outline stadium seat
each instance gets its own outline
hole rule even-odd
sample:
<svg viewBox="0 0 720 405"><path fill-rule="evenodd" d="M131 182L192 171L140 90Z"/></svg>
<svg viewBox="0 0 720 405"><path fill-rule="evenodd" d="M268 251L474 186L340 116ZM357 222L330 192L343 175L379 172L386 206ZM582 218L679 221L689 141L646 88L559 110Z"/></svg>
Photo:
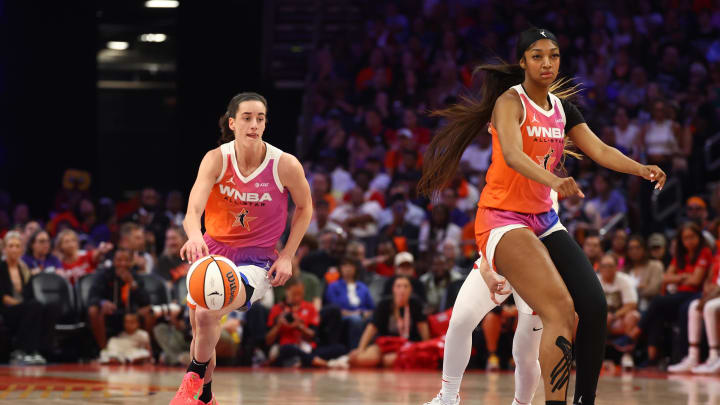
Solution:
<svg viewBox="0 0 720 405"><path fill-rule="evenodd" d="M154 274L144 274L137 276L141 282L141 285L149 296L150 302L153 305L169 304L170 300L170 295L164 279Z"/></svg>
<svg viewBox="0 0 720 405"><path fill-rule="evenodd" d="M90 291L95 280L99 277L97 273L91 273L83 276L79 278L75 285L76 309L80 317L84 317L84 316L87 311Z"/></svg>
<svg viewBox="0 0 720 405"><path fill-rule="evenodd" d="M68 281L59 275L52 273L41 273L32 277L30 281L32 292L35 299L44 304L54 305L58 307L59 323L55 325L57 330L74 330L82 328L85 326L84 322L77 322L77 318L75 308L75 302L72 288Z"/></svg>

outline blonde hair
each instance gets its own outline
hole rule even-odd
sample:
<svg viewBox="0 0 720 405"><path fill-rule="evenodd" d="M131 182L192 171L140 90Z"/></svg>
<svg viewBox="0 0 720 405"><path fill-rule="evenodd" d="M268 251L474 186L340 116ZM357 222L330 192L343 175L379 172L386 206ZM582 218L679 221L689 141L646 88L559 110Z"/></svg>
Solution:
<svg viewBox="0 0 720 405"><path fill-rule="evenodd" d="M23 244L23 239L21 233L18 231L10 231L8 232L7 232L3 239L3 240L6 246L12 239L16 239L20 241L21 245Z"/></svg>
<svg viewBox="0 0 720 405"><path fill-rule="evenodd" d="M59 233L56 238L55 245L57 249L61 249L62 247L62 242L64 238L68 236L72 236L76 239L78 239L77 233L74 230L67 228L59 232Z"/></svg>

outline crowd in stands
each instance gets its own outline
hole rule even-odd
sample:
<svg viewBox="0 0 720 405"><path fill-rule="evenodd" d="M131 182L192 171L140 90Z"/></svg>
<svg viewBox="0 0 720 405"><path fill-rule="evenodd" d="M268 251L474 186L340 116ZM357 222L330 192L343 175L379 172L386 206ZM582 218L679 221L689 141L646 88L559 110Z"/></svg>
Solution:
<svg viewBox="0 0 720 405"><path fill-rule="evenodd" d="M483 131L467 149L453 182L432 201L416 194L424 151L441 122L427 113L479 90L484 77L472 74L474 66L496 55L512 62L516 34L532 24L553 30L560 42L563 72L573 76L583 89L576 99L591 129L606 142L639 161L659 165L669 174L668 191L657 193L642 179L603 170L588 159L568 159L564 165L588 196L560 200L559 215L595 267L608 300L608 358L630 368L634 364L669 366L669 371L720 372L717 318L720 314L720 180L713 144L720 120L720 2L710 0L614 2L607 8L586 2L465 1L403 0L375 3L359 38L341 38L318 47L311 60L310 110L305 154L301 155L312 190L314 217L293 262L293 279L244 312L225 316L218 351L218 363L315 367L414 367L407 350L431 350L433 340L442 338L460 285L475 262L474 216L491 156L491 138ZM70 182L59 192L51 213L31 213L20 197L0 193L0 233L4 234L0 267L0 333L12 339L12 363L41 364L60 353L58 324L62 314L43 300L37 275L54 274L65 280L75 295L76 322L83 322L96 350L81 355L107 362L159 361L174 366L188 362L190 337L183 285L189 265L178 257L186 236L181 226L187 196L178 190L163 194L152 188L143 189L130 200L99 199ZM511 300L485 318L473 337L476 352L471 367L508 368L516 310ZM272 142L271 124L266 138Z"/></svg>

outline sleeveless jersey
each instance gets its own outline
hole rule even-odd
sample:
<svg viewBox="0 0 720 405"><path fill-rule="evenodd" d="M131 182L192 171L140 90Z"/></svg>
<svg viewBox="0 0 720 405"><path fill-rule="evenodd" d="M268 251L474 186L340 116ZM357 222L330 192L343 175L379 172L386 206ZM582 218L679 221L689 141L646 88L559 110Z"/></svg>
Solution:
<svg viewBox="0 0 720 405"><path fill-rule="evenodd" d="M488 130L492 136L492 160L486 176L486 185L483 190L478 206L531 214L545 213L553 208L549 187L529 179L509 167L504 159L497 131L491 123ZM529 98L520 84L512 87L518 93L522 103L524 117L520 126L521 130L523 152L538 164L537 170L548 170L552 172L560 161L563 154L566 118L560 99L552 94L548 94L552 108L548 111L541 108Z"/></svg>
<svg viewBox="0 0 720 405"><path fill-rule="evenodd" d="M205 209L205 220L206 234L215 240L231 247L256 247L273 248L286 228L288 205L288 195L285 191L278 174L278 164L283 151L266 143L266 152L264 160L256 170L247 177L243 176L238 169L233 140L220 146L222 157L222 170L211 191Z"/></svg>

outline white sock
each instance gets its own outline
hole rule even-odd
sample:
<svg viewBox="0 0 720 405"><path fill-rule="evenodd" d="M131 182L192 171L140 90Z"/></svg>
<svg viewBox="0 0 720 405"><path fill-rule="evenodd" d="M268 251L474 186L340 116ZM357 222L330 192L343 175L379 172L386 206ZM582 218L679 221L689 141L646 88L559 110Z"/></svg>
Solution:
<svg viewBox="0 0 720 405"><path fill-rule="evenodd" d="M443 379L441 395L445 401L455 401L459 393L461 380L470 358L472 347L472 332L480 322L496 305L490 298L488 288L478 269L473 269L464 282L460 289L454 306L445 341L445 348L443 362Z"/></svg>
<svg viewBox="0 0 720 405"><path fill-rule="evenodd" d="M540 381L541 377L541 372L538 358L539 354L540 342L542 335L542 323L539 316L518 312L518 322L513 341L513 356L515 363L515 398L513 404L527 404L531 403Z"/></svg>
<svg viewBox="0 0 720 405"><path fill-rule="evenodd" d="M711 348L709 352L709 359L716 359L719 357L720 357L718 353L718 349L716 348Z"/></svg>
<svg viewBox="0 0 720 405"><path fill-rule="evenodd" d="M443 375L442 379L441 398L449 403L453 403L457 397L459 392L459 388L462 380L462 376L458 377L452 377Z"/></svg>
<svg viewBox="0 0 720 405"><path fill-rule="evenodd" d="M688 355L690 359L698 361L700 357L700 351L698 346L694 345L695 346L690 346Z"/></svg>

